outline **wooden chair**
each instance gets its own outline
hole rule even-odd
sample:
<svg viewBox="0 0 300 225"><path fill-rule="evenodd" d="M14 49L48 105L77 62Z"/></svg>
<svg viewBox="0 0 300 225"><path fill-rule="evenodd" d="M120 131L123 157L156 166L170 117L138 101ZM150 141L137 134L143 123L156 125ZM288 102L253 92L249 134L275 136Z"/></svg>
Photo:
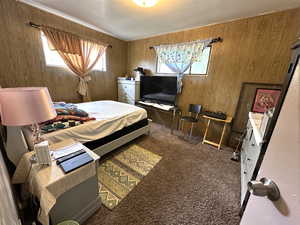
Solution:
<svg viewBox="0 0 300 225"><path fill-rule="evenodd" d="M179 129L183 131L185 121L191 123L190 132L189 136L191 137L193 132L194 124L198 122L199 120L199 115L200 115L202 110L202 106L197 104L190 104L189 107L189 111L188 109L189 115L187 116L181 116L180 120Z"/></svg>

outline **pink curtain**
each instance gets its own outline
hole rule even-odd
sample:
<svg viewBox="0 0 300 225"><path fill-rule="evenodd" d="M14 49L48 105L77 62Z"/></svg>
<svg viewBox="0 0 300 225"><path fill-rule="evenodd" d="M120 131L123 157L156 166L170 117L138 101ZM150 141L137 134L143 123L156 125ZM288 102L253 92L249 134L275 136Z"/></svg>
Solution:
<svg viewBox="0 0 300 225"><path fill-rule="evenodd" d="M75 35L65 32L49 27L45 26L41 26L41 29L47 38L49 46L51 50L56 50L64 61L70 70L74 72L79 78L78 92L82 97L84 101L90 101L91 99L89 94L88 85L88 81L92 80L88 74L92 69L103 54L105 52L108 45L106 44L83 39Z"/></svg>

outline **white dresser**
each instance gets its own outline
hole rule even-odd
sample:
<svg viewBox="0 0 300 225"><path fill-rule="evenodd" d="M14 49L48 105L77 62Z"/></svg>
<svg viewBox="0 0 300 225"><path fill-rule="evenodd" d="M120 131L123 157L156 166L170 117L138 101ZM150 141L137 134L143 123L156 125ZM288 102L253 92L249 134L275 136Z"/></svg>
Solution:
<svg viewBox="0 0 300 225"><path fill-rule="evenodd" d="M263 115L262 114L254 113L250 112L247 127L246 135L243 141L242 147L241 150L241 204L243 203L247 189L247 184L252 178L253 173L256 166L256 164L260 154L261 146L263 142L263 136L260 130Z"/></svg>
<svg viewBox="0 0 300 225"><path fill-rule="evenodd" d="M140 81L131 80L127 80L123 78L118 78L118 101L130 104L133 104L140 99Z"/></svg>

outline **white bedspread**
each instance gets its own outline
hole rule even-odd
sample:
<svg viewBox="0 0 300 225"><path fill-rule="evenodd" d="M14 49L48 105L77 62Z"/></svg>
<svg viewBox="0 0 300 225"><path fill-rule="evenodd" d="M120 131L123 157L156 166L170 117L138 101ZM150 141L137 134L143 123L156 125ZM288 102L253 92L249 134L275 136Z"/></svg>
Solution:
<svg viewBox="0 0 300 225"><path fill-rule="evenodd" d="M74 140L83 143L99 139L109 135L115 132L133 124L143 119L147 119L147 114L146 110L136 106L118 102L114 101L95 101L91 102L76 104L78 108L86 111L89 115L89 117L95 117L96 120L87 122L83 124L73 127L65 129L60 130L46 134L42 135L42 137L52 143L60 142L61 141L72 138Z"/></svg>

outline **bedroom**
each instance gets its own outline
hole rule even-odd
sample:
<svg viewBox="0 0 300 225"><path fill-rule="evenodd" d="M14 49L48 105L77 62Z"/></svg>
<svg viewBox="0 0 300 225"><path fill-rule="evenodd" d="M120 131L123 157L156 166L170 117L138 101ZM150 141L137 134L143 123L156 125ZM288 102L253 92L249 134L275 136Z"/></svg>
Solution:
<svg viewBox="0 0 300 225"><path fill-rule="evenodd" d="M23 1L1 0L0 5L1 45L0 84L2 88L33 87L47 87L53 102L80 103L87 100L95 101L114 101L123 109L114 110L108 105L91 115L97 119L78 126L48 133L55 138L59 138L69 131L82 127L86 124L99 122L99 118L111 117L117 115L123 118L119 123L105 123L110 130L100 130L93 134L81 142L91 141L90 149L97 148L100 156L100 165L105 161L116 162L126 168L125 173L138 183L115 199L111 197L117 204L112 210L103 204L91 214L82 216L65 214L65 197L57 198L57 208L50 213L55 218L53 224L69 219L86 224L239 224L241 207L241 162L232 161L233 152L238 153L241 144L240 137L247 125L249 109L251 111L256 89L281 89L282 94L293 52L291 48L298 38L300 30L300 2L296 0L287 2L267 0L243 3L233 0L226 4L219 1L179 1L161 0L151 7L141 7L131 0L96 1L91 0L75 5L73 1L53 1L43 0ZM184 74L182 91L176 97L177 111L170 112L151 106L126 104L127 108L119 102L120 92L120 82L139 84L138 81L124 80L124 76L134 77L136 68L142 67L146 75L141 77L140 85L144 78L156 75L165 78L175 74L159 73L156 47L167 45L173 46L194 42L206 45L209 40L220 37L221 41L210 43L211 48L207 58L206 71L201 75ZM88 98L83 98L78 92L79 77L65 65L53 66L46 55L47 47L43 43L39 25L45 25L87 40L91 40L106 45L98 66L87 74L92 79L87 82L89 94ZM155 164L146 175L132 170L116 159L109 159L132 145L137 146L154 158ZM224 122L212 121L207 133L208 139L218 143L223 135L221 150L210 144L201 144L209 121L202 116L205 111L222 112L233 119L227 125L223 136ZM202 106L202 111L196 124L181 123L185 128L178 127L179 119L188 114L189 104L198 104ZM8 127L6 144L7 155L13 154L24 147L9 139L9 134L19 131ZM35 212L31 212L31 200L27 200L26 213L20 208L18 217L37 221ZM125 119L121 115L129 110L136 110L142 112L138 116ZM118 133L98 143L92 142L91 136L97 139L106 137L109 134ZM255 224L246 217L242 224ZM20 185L12 185L16 192L20 191ZM288 217L297 220L292 212ZM19 193L16 193L17 202L19 207ZM251 209L251 200L245 212ZM79 212L83 207L73 208ZM144 122L135 125L142 118ZM87 188L83 185L79 190ZM139 91L143 94L142 87Z"/></svg>

